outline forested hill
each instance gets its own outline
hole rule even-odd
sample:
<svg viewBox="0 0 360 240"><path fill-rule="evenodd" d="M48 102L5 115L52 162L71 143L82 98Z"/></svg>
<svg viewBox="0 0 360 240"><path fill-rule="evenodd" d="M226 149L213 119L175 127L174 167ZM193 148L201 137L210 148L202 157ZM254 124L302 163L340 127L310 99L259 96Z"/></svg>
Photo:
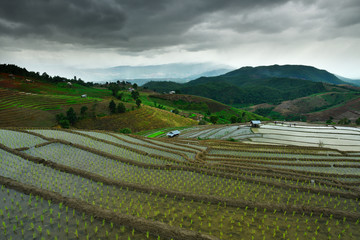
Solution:
<svg viewBox="0 0 360 240"><path fill-rule="evenodd" d="M222 75L228 77L238 77L255 79L268 78L289 78L296 79L309 80L315 82L322 82L336 84L342 84L346 83L335 76L335 75L330 73L325 70L321 70L311 66L297 65L273 65L269 66L249 67L244 67L230 72Z"/></svg>
<svg viewBox="0 0 360 240"><path fill-rule="evenodd" d="M50 83L67 82L76 83L85 86L91 86L94 84L91 82L85 82L79 78L74 77L73 79L68 79L64 77L56 76L53 77L49 75L45 72L41 74L39 72L29 71L25 68L22 68L16 65L12 64L0 64L0 73L4 73L22 76L25 77L36 79L41 81Z"/></svg>
<svg viewBox="0 0 360 240"><path fill-rule="evenodd" d="M251 67L244 67L216 77L203 77L184 84L177 84L170 82L153 82L143 85L155 91L164 92L173 90L177 90L182 93L197 95L214 99L227 104L248 104L271 103L278 103L282 101L306 96L317 93L326 91L325 85L330 84L346 84L332 74L324 70L320 70L310 66L292 65L286 65L282 66L276 65L271 66Z"/></svg>

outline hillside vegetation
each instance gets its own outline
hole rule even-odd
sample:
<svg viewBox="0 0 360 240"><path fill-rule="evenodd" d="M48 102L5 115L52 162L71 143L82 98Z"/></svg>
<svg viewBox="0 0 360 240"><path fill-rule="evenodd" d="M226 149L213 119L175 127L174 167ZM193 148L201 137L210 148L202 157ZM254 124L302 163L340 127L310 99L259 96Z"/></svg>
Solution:
<svg viewBox="0 0 360 240"><path fill-rule="evenodd" d="M179 84L168 82L151 82L143 86L158 91L164 91L177 90L183 93L197 95L207 97L231 105L271 103L279 104L281 101L294 99L326 91L326 85L323 83L332 84L341 84L346 83L340 80L334 75L322 70L307 66L291 65L286 65L282 66L276 65L271 66L254 67L244 67L216 77L203 77L184 84Z"/></svg>
<svg viewBox="0 0 360 240"><path fill-rule="evenodd" d="M187 126L197 124L202 120L201 124L218 123L242 122L257 118L263 120L265 118L249 112L225 105L210 99L201 98L189 95L177 95L176 100L173 96L167 99L160 95L127 82L118 81L113 83L101 84L86 83L78 79L68 79L60 77L51 77L46 74L35 73L13 65L0 65L0 80L0 127L50 127L58 125L65 127L71 126L88 129L103 129L117 131L127 127L134 132L157 128ZM110 109L110 104L113 100L116 109L121 102L124 108L123 113L119 113ZM137 97L135 98L129 89L136 88Z"/></svg>
<svg viewBox="0 0 360 240"><path fill-rule="evenodd" d="M177 127L193 125L197 125L199 123L192 119L181 116L167 111L145 105L140 108L124 113L105 116L104 117L90 118L80 121L76 123L75 127L80 128L90 129L109 130L129 128L133 132L162 128L171 127Z"/></svg>
<svg viewBox="0 0 360 240"><path fill-rule="evenodd" d="M203 77L189 82L185 84L180 84L168 82L159 83L151 82L144 86L151 89L164 91L173 90L183 93L207 97L232 106L240 107L271 119L278 120L297 120L305 121L307 120L324 122L331 118L339 121L346 118L354 123L360 116L360 107L356 103L359 96L359 88L346 83L327 71L308 66L292 65L274 66L250 67L246 67L215 77ZM316 112L326 110L326 114L316 114ZM351 106L346 103L353 102Z"/></svg>

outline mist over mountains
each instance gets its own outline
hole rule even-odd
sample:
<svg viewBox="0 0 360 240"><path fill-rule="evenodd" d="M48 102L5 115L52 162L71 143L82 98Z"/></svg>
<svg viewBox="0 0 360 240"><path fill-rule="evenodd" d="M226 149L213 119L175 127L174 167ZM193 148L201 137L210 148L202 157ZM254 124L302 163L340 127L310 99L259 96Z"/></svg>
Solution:
<svg viewBox="0 0 360 240"><path fill-rule="evenodd" d="M108 82L120 80L120 81L125 80L141 85L151 81L172 81L182 83L199 78L203 76L208 77L221 75L234 69L231 66L208 63L173 63L171 64L156 65L136 66L118 66L109 68L87 69L81 69L77 70L77 76L87 81L100 82Z"/></svg>

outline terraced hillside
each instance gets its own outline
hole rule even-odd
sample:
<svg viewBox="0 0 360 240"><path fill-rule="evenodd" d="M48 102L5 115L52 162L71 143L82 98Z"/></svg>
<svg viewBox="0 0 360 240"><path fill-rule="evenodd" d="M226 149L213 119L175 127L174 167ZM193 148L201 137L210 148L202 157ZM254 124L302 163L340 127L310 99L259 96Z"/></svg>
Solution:
<svg viewBox="0 0 360 240"><path fill-rule="evenodd" d="M360 208L359 204L360 164L360 151L347 152L328 148L250 144L212 139L206 140L179 138L172 139L160 138L154 139L103 131L99 131L9 128L0 130L0 163L1 199L0 216L2 223L0 239L78 239L272 239L326 239L330 238L359 239ZM201 129L211 135L221 135L224 130L220 127L212 134L210 129Z"/></svg>
<svg viewBox="0 0 360 240"><path fill-rule="evenodd" d="M89 98L82 98L79 96L57 95L36 94L14 91L0 88L0 127L13 126L53 126L55 122L54 113L51 111L64 110L75 105L85 105L93 103L97 101L101 101L102 99L87 97Z"/></svg>
<svg viewBox="0 0 360 240"><path fill-rule="evenodd" d="M196 125L198 124L198 121L175 114L171 112L148 106L142 105L141 107L131 111L124 113L111 115L109 116L87 119L79 121L76 125L77 128L87 129L106 130L117 130L125 128L129 128L133 132L148 130L167 127L176 127Z"/></svg>
<svg viewBox="0 0 360 240"><path fill-rule="evenodd" d="M200 126L193 128L185 129L181 135L184 138L211 139L236 140L241 141L244 143L255 143L277 145L291 145L295 146L326 147L346 151L352 151L360 149L360 128L336 126L331 126L309 125L305 123L288 123L278 122L277 124L271 123L264 124L259 128L251 128L246 125L229 125L207 126Z"/></svg>

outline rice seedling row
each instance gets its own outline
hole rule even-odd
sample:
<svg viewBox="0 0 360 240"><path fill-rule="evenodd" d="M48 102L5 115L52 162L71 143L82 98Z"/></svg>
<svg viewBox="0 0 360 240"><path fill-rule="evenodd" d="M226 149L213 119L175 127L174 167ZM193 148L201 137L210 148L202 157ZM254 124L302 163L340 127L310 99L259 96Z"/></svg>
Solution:
<svg viewBox="0 0 360 240"><path fill-rule="evenodd" d="M46 142L45 140L35 136L28 134L10 130L0 129L0 144L2 144L6 145L6 146L14 149L17 148L30 147Z"/></svg>
<svg viewBox="0 0 360 240"><path fill-rule="evenodd" d="M103 151L110 154L121 157L141 162L152 164L168 164L169 162L165 160L161 160L160 158L144 156L148 154L146 153L140 154L140 153L123 148L117 146L92 139L87 137L81 136L77 134L62 131L50 130L29 130L29 131L41 134L45 136L45 137L58 139L67 141L81 145L90 148L100 151Z"/></svg>
<svg viewBox="0 0 360 240"><path fill-rule="evenodd" d="M356 226L355 220L346 222L346 218L343 218L343 222L334 219L331 214L330 217L322 219L322 215L316 216L312 214L309 216L299 213L293 212L290 214L273 211L269 211L267 215L266 209L257 210L257 208L251 210L247 207L241 208L234 208L225 206L220 204L216 205L203 203L195 203L187 201L183 199L181 201L155 196L156 204L152 205L140 204L146 202L137 194L139 200L131 197L130 207L122 208L122 204L126 204L126 198L121 202L115 200L120 198L115 196L110 200L106 194L112 194L114 189L108 189L101 195L104 205L100 204L100 206L117 211L124 210L128 213L133 205L132 214L136 213L139 217L143 212L148 217L154 214L156 218L169 223L170 225L179 224L180 227L193 229L194 228L225 239L239 239L238 237L243 235L256 237L261 236L275 236L289 235L297 236L300 229L310 235L329 236L336 236L340 234L343 236L353 236L354 228L350 228L349 222ZM311 219L317 223L317 227L313 228L309 227ZM292 222L287 219L292 217L298 218ZM256 228L263 229L260 236L259 234ZM331 226L333 230L325 231ZM97 183L98 187L103 185ZM95 205L99 204L98 199ZM307 225L302 224L303 220ZM147 200L149 196L145 196ZM161 207L162 211L159 211Z"/></svg>
<svg viewBox="0 0 360 240"><path fill-rule="evenodd" d="M29 163L25 160L22 160L24 165L31 165L30 169L27 170L28 174L22 177L16 171L12 171L8 168L11 166L5 164L5 171L1 169L5 177L9 177L24 183L32 185L40 189L44 189L57 192L64 196L78 199L101 208L109 209L108 203L110 199L120 207L114 212L119 212L127 214L132 214L140 217L139 212L131 209L131 206L140 206L144 203L133 202L134 196L141 195L149 195L146 194L106 185L100 182L97 182L74 175L54 170L37 164ZM159 212L162 207L156 210ZM144 216L147 220L148 215ZM18 162L22 159L16 159ZM111 209L112 211L117 209Z"/></svg>
<svg viewBox="0 0 360 240"><path fill-rule="evenodd" d="M225 155L231 157L231 156L250 157L258 157L277 158L281 158L286 159L286 158L298 160L296 159L326 159L324 160L333 159L338 159L347 160L347 159L351 160L360 161L360 156L347 156L345 155L341 156L337 155L331 155L325 154L321 155L317 154L316 155L312 154L300 153L297 154L278 151L279 152L270 152L256 151L254 148L254 151L246 151L245 149L233 150L227 150L215 149L213 148L206 152L208 156L215 155Z"/></svg>
<svg viewBox="0 0 360 240"><path fill-rule="evenodd" d="M316 133L312 132L294 131L290 131L275 129L262 129L261 128L260 133L265 134L272 134L284 136L304 137L309 138L318 138L344 140L360 140L360 138L359 134L352 134L346 133L348 134L330 133Z"/></svg>
<svg viewBox="0 0 360 240"><path fill-rule="evenodd" d="M174 159L185 162L189 160L188 158L181 153L178 153L174 151L167 149L165 150L155 146L151 146L151 147L144 144L138 143L135 144L131 142L126 140L122 140L122 139L116 136L112 136L107 134L96 132L88 132L88 134L77 132L81 135L92 139L98 141L104 141L105 143L116 144L116 146L119 146L124 147L130 149L128 150L134 149L134 145L135 146L137 151L140 151L146 153L169 158ZM110 141L106 139L111 139Z"/></svg>
<svg viewBox="0 0 360 240"><path fill-rule="evenodd" d="M83 239L93 239L97 238L108 239L145 239L147 235L122 225L115 224L104 219L99 219L77 211L62 204L58 204L54 203L50 200L44 200L42 197L24 194L20 192L7 188L2 184L0 192L0 199L1 203L0 212L0 221L2 222L0 234L0 239L78 239L79 237ZM149 235L149 239L157 239L154 237Z"/></svg>
<svg viewBox="0 0 360 240"><path fill-rule="evenodd" d="M234 196L235 194L236 193L236 198L239 198L239 196L241 200L244 196L245 195L238 195L240 194L236 192L236 185L235 188L231 186L231 179L223 179L225 183L221 186L220 184L220 190L219 188L213 189L209 189L208 192L204 192L208 195L211 195L227 197L231 197L232 193ZM180 187L182 187L182 183L181 179L176 179L175 182L180 182L181 184L180 186L175 186L175 189L178 190L182 191L189 192L189 189L185 189L185 190ZM250 188L251 188L255 189L260 187L260 185L253 184L255 185L247 189L242 189L241 194L245 190L250 190ZM157 186L162 185L155 181L155 185ZM151 183L154 184L153 180L150 184L149 183L145 183L146 185L151 185ZM195 193L200 192L195 189L195 190L191 191ZM280 197L283 197L283 193L279 193L277 194L282 196ZM279 191L281 192L281 189L275 189L275 191ZM272 202L274 199L273 195L271 199ZM255 198L258 196L255 192ZM241 189L240 185L239 187L238 185L238 189ZM217 182L216 184L216 188L218 186ZM245 184L248 186L249 184L250 183ZM245 199L249 197L245 196ZM265 201L265 195L264 197L263 201L264 199ZM278 197L278 202L280 201ZM144 182L140 183L144 184ZM184 175L184 173L181 174ZM227 188L224 187L227 186ZM289 203L289 201L286 202ZM310 203L309 200L308 203ZM144 175L146 174L141 174ZM218 176L217 179L219 178ZM193 182L195 181L190 181ZM245 181L244 184L246 183ZM184 185L185 187L185 182Z"/></svg>
<svg viewBox="0 0 360 240"><path fill-rule="evenodd" d="M30 130L45 135L44 142L28 147L24 146L22 152L0 145L0 178L5 177L29 186L56 194L70 204L60 216L66 216L68 208L75 210L74 219L65 217L65 226L67 221L77 224L78 217L92 218L86 210L78 211L84 206L88 206L96 212L101 212L107 216L99 219L105 232L98 229L98 237L114 239L114 233L123 227L114 220L112 228L111 219L129 219L128 223L144 222L138 239L169 239L165 233L159 234L159 229L167 229L187 236L200 237L195 233L202 234L200 239L280 239L315 239L336 238L341 239L360 238L358 228L360 213L359 192L356 188L359 174L355 172L341 175L336 173L328 174L323 171L315 173L306 170L305 166L293 172L281 168L280 163L293 163L289 160L284 160L283 152L286 156L299 155L299 163L329 164L335 169L350 169L357 166L357 156L348 157L346 153L333 151L343 159L354 159L346 168L342 168L343 162L337 161L328 149L306 148L302 151L293 153L298 148L268 147L261 145L260 151L250 147L246 152L244 158L255 159L267 157L265 151L273 150L270 158L275 165L267 166L267 161L242 164L233 161L237 156L232 153L247 147L243 144L211 140L207 141L171 140L163 140L155 146L179 146L176 151L186 153L180 148L188 143L199 150L196 157L201 162L182 165L168 165L169 161L159 163L153 161L154 155L146 155L127 150L145 158L139 160L132 155L114 154L116 148L122 148L117 145L94 139L95 135L88 137L63 131L45 130ZM8 199L2 198L0 193L0 201L6 201L7 210L0 207L0 219L10 212L9 220L5 222L1 231L8 231L11 224L14 229L15 222L10 209L17 215L17 197L8 204ZM206 162L214 149L229 156L236 156L227 161L213 156L214 163ZM83 238L85 233L80 223L80 228L68 228L68 234L61 232L67 238L75 237L75 229ZM135 239L131 226L120 237ZM139 139L143 145L151 147L151 141ZM38 203L44 211L43 215L46 223L46 208ZM52 139L64 139L58 142L45 142ZM123 157L124 162L118 161L115 156ZM127 164L125 159L130 159L135 164ZM330 153L329 162L323 157ZM103 132L101 137L112 136ZM9 193L5 186L4 194ZM201 152L209 148L206 154ZM74 142L73 147L67 142ZM354 185L346 185L350 181ZM51 208L55 209L51 204L47 202ZM110 231L105 227L110 225ZM302 155L312 156L307 158Z"/></svg>

